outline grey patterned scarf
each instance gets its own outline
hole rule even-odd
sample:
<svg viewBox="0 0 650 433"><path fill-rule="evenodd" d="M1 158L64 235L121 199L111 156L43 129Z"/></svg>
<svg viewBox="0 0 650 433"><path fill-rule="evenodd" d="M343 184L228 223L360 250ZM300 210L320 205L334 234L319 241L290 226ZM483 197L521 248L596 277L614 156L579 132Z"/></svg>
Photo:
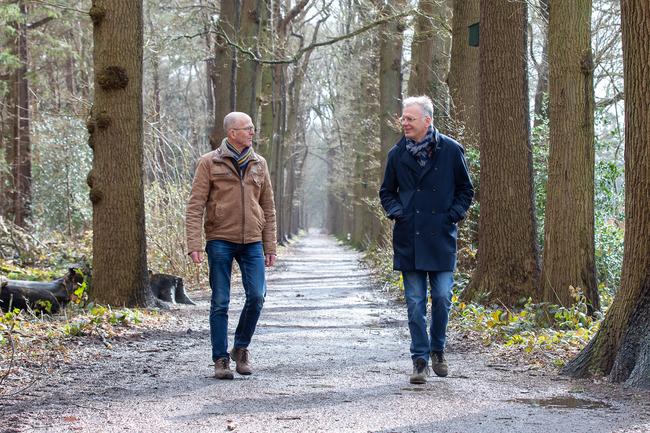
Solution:
<svg viewBox="0 0 650 433"><path fill-rule="evenodd" d="M433 150L435 146L435 130L432 125L428 129L426 134L422 140L416 143L414 140L406 138L406 149L413 155L420 166L424 167L433 154Z"/></svg>

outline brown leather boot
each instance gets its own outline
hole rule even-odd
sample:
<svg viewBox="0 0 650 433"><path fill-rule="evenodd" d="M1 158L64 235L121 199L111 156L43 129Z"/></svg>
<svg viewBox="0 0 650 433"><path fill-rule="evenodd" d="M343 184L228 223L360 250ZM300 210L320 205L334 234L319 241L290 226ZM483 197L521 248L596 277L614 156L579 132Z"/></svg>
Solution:
<svg viewBox="0 0 650 433"><path fill-rule="evenodd" d="M215 369L215 378L222 380L232 380L234 376L232 371L230 368L230 360L227 358L220 358L215 361L214 367Z"/></svg>
<svg viewBox="0 0 650 433"><path fill-rule="evenodd" d="M432 364L432 368L435 374L440 377L446 377L448 374L448 365L444 356L444 351L438 352L432 352L431 355Z"/></svg>
<svg viewBox="0 0 650 433"><path fill-rule="evenodd" d="M252 371L249 359L249 351L245 348L234 348L230 354L232 358L236 364L236 370L238 374L244 375L248 375L252 374Z"/></svg>

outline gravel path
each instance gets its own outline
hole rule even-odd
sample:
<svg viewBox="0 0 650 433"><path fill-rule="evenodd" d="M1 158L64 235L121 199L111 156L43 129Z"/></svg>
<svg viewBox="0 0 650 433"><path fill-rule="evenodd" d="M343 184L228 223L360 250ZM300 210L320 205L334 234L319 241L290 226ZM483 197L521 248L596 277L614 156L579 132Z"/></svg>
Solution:
<svg viewBox="0 0 650 433"><path fill-rule="evenodd" d="M650 432L650 406L648 395L630 392L614 387L567 379L522 368L503 368L490 361L487 354L468 350L461 339L452 334L449 343L450 377L444 378L431 377L426 385L415 386L407 383L411 367L405 307L373 288L367 271L358 266L359 255L324 235L310 234L291 247L268 278L269 290L259 326L250 349L255 373L248 377L236 375L234 381L218 381L212 378L207 317L209 308L207 291L194 295L199 305L172 309L169 329L152 329L138 335L114 341L110 350L101 345L80 348L86 362L64 364L23 394L0 403L0 431L167 432L543 432ZM243 301L241 285L234 285L230 319L232 331Z"/></svg>

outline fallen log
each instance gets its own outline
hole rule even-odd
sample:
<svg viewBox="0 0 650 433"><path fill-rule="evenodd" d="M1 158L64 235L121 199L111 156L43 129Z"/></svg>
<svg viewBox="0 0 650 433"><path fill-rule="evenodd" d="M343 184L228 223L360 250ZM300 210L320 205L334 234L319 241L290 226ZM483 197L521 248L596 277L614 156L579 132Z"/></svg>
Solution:
<svg viewBox="0 0 650 433"><path fill-rule="evenodd" d="M52 314L56 313L69 302L74 291L83 278L77 274L76 268L70 268L67 275L63 277L50 282L43 282L20 280L15 280L3 279L0 283L0 309L4 311L11 311L15 308L22 309L30 309Z"/></svg>
<svg viewBox="0 0 650 433"><path fill-rule="evenodd" d="M2 279L0 283L0 310L10 311L15 308L22 309L30 309L52 314L56 313L71 300L75 290L83 281L83 276L76 271L77 268L71 267L66 276L50 282L42 282ZM154 297L160 301L157 305L163 308L169 308L168 304L182 304L195 305L184 290L183 279L177 276L166 274L150 274L150 287ZM86 274L90 276L87 269Z"/></svg>

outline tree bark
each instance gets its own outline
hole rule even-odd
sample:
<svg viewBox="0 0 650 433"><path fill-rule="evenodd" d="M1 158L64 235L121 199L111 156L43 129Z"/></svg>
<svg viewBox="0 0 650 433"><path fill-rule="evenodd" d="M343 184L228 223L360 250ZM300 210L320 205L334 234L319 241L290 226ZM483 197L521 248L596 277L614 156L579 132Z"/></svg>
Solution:
<svg viewBox="0 0 650 433"><path fill-rule="evenodd" d="M402 63L403 33L405 25L402 19L394 19L380 27L379 56L379 66L380 132L381 149L377 159L381 162L380 172L376 175L380 177L384 170L388 151L397 141L401 135L401 130L397 122L397 117L401 114L402 92L402 74L401 69ZM389 0L381 7L380 16L387 16L404 9L406 5L405 0Z"/></svg>
<svg viewBox="0 0 650 433"><path fill-rule="evenodd" d="M436 11L436 5L434 0L420 0L418 7L418 14L415 19L415 26L413 38L411 46L411 65L408 86L408 94L413 96L422 95L430 95L433 99L433 92L435 88L435 78L433 69L434 57L434 48L435 42L439 37L438 30L434 24L432 18Z"/></svg>
<svg viewBox="0 0 650 433"><path fill-rule="evenodd" d="M236 110L248 113L254 124L257 124L258 110L258 98L259 94L258 77L260 66L258 62L245 55L240 54L237 61L238 67L236 85ZM260 35L260 20L261 0L241 0L240 19L238 36L240 45L258 54L258 42Z"/></svg>
<svg viewBox="0 0 650 433"><path fill-rule="evenodd" d="M210 135L210 142L212 149L216 149L221 143L221 140L227 135L223 128L223 119L227 114L235 109L235 99L236 65L234 51L227 43L224 37L219 34L215 38L215 55L212 79L214 100L214 126ZM232 39L236 31L236 2L232 0L221 0L218 27Z"/></svg>
<svg viewBox="0 0 650 433"><path fill-rule="evenodd" d="M525 2L500 1L497 7L491 0L481 0L481 55L480 59L481 143L480 165L481 209L479 221L479 241L478 264L470 285L466 290L465 297L469 299L480 299L490 302L499 302L509 306L516 305L530 297L539 301L539 261L536 243L532 178L532 154L530 144L526 52L527 6Z"/></svg>
<svg viewBox="0 0 650 433"><path fill-rule="evenodd" d="M593 65L591 50L591 0L576 0L570 3L560 0L552 0L549 30L549 40L550 90L549 94L550 116L550 144L546 212L544 230L544 252L542 279L545 301L569 307L577 301L569 286L580 288L586 298L591 312L599 310L599 298L596 279L594 243L594 120Z"/></svg>
<svg viewBox="0 0 650 433"><path fill-rule="evenodd" d="M90 144L93 149L93 167L88 176L90 199L93 205L93 269L92 298L98 302L112 305L143 306L153 305L153 297L148 289L143 182L143 113L142 90L143 34L143 18L142 1L124 0L95 0L89 12L93 21L95 85L95 98L89 122Z"/></svg>
<svg viewBox="0 0 650 433"><path fill-rule="evenodd" d="M29 86L27 74L28 59L27 30L26 18L27 10L25 2L21 0L18 5L21 14L26 20L15 24L17 43L17 54L20 64L14 74L14 87L13 116L13 143L12 147L13 153L11 160L12 164L12 207L14 223L20 227L25 227L30 214L32 173L31 166L30 110L29 105Z"/></svg>
<svg viewBox="0 0 650 433"><path fill-rule="evenodd" d="M447 80L451 97L451 117L454 123L454 128L457 138L466 146L478 146L479 140L479 82L479 48L468 45L468 26L479 21L480 9L480 0L455 0L453 5L452 38L451 57L449 74Z"/></svg>
<svg viewBox="0 0 650 433"><path fill-rule="evenodd" d="M418 10L420 14L416 17L414 34L411 46L411 66L408 87L408 94L412 96L427 95L431 97L434 105L434 125L441 129L446 130L449 113L449 93L445 83L449 68L449 55L451 40L451 36L445 26L451 13L446 1L428 0L420 0Z"/></svg>
<svg viewBox="0 0 650 433"><path fill-rule="evenodd" d="M624 67L624 81L626 122L625 129L625 224L624 253L621 286L598 332L583 351L562 370L566 374L582 377L595 373L609 375L612 381L643 388L650 388L650 248L650 175L650 113L647 102L648 86L650 82L650 30L647 19L650 14L650 4L645 0L621 0L621 11Z"/></svg>

